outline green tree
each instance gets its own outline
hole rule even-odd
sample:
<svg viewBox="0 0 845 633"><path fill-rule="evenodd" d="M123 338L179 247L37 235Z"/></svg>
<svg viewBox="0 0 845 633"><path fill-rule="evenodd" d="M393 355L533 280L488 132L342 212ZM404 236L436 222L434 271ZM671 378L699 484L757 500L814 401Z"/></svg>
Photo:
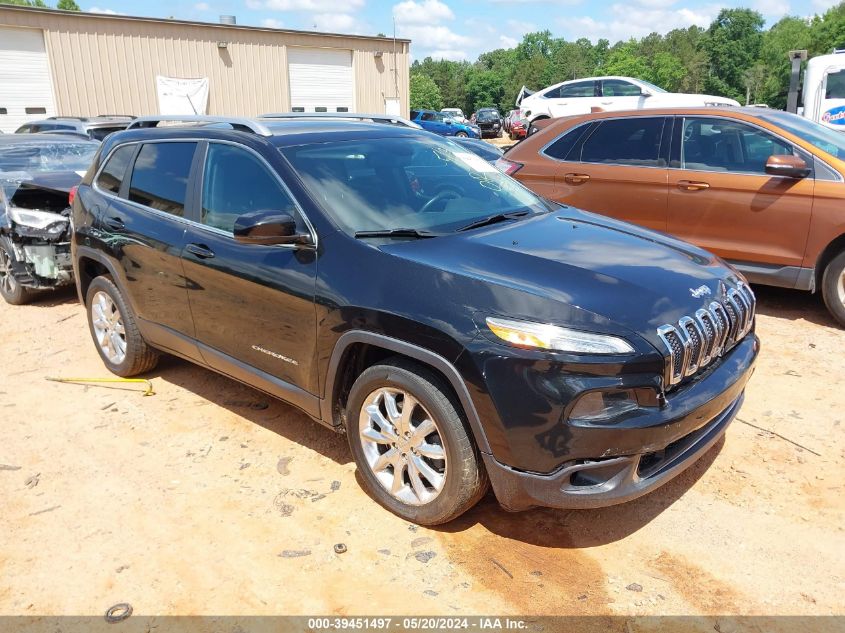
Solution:
<svg viewBox="0 0 845 633"><path fill-rule="evenodd" d="M419 73L415 73L410 75L410 107L413 109L425 109L440 110L443 106L443 100L440 90L437 85L430 77Z"/></svg>
<svg viewBox="0 0 845 633"><path fill-rule="evenodd" d="M723 9L708 29L703 45L708 57L710 68L710 74L705 83L707 91L728 96L735 99L744 99L746 91L745 80L745 71L751 68L758 57L763 39L762 33L765 22L761 14L749 9Z"/></svg>
<svg viewBox="0 0 845 633"><path fill-rule="evenodd" d="M80 11L80 8L77 3L73 0L58 0L56 8L61 10L72 11Z"/></svg>
<svg viewBox="0 0 845 633"><path fill-rule="evenodd" d="M43 8L48 8L46 4L41 0L0 0L0 4L6 4L19 6L23 6Z"/></svg>
<svg viewBox="0 0 845 633"><path fill-rule="evenodd" d="M474 73L470 78L467 87L467 95L470 107L469 110L474 111L482 107L496 107L501 109L504 101L504 84L502 79L496 72L487 70Z"/></svg>
<svg viewBox="0 0 845 633"><path fill-rule="evenodd" d="M774 25L764 35L759 57L759 63L766 71L766 76L763 84L756 93L755 101L765 103L772 107L781 108L785 107L791 72L791 63L788 57L788 51L802 49L811 49L813 41L813 32L807 19L792 17L785 17Z"/></svg>
<svg viewBox="0 0 845 633"><path fill-rule="evenodd" d="M637 42L632 40L624 44L618 44L610 51L605 65L603 74L610 75L615 75L628 76L641 79L648 81L653 81L653 77L651 69L646 59L637 54Z"/></svg>

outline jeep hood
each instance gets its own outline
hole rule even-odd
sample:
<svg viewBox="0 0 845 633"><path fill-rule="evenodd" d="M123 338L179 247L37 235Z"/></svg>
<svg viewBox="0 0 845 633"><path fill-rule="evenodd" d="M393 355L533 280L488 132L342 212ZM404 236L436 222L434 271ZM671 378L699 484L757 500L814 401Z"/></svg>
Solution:
<svg viewBox="0 0 845 633"><path fill-rule="evenodd" d="M655 331L661 324L672 323L721 297L724 287L734 287L740 278L736 272L710 253L666 235L571 208L564 208L559 211L432 239L384 244L382 250L462 278L467 282L463 296L471 309L537 320L557 319L557 323L594 324L601 330L612 331L620 326L636 333L655 345L660 345Z"/></svg>

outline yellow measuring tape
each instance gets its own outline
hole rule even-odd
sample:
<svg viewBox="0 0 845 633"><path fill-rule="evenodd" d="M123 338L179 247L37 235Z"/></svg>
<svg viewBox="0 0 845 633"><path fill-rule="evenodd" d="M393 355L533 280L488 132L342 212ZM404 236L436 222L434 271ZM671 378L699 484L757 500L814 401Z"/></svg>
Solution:
<svg viewBox="0 0 845 633"><path fill-rule="evenodd" d="M147 396L155 395L151 381L146 379L124 378L80 378L76 377L72 378L46 377L45 380L62 383L140 383L145 385L145 389L142 395Z"/></svg>

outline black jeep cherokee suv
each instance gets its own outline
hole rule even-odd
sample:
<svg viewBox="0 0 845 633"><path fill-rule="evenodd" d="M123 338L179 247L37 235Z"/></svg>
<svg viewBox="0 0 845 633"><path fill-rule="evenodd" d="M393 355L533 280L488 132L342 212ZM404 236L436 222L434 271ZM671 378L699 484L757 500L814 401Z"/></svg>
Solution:
<svg viewBox="0 0 845 633"><path fill-rule="evenodd" d="M622 502L644 494L677 475L717 441L739 409L760 345L754 333L754 296L739 274L708 253L670 237L543 200L456 144L424 131L359 122L240 120L155 128L156 120L143 119L106 139L74 198L72 251L77 283L97 349L109 370L124 377L151 370L160 351L183 357L287 401L326 426L345 433L367 490L377 501L400 516L425 525L449 521L477 503L490 482L500 503L510 511L539 506L586 508Z"/></svg>

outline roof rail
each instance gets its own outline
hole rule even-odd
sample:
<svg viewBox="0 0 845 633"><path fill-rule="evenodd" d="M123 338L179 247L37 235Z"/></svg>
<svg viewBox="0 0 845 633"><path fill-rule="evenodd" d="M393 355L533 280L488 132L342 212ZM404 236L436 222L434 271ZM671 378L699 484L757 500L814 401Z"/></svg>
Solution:
<svg viewBox="0 0 845 633"><path fill-rule="evenodd" d="M90 120L86 117L76 116L50 116L44 120L77 120L83 122Z"/></svg>
<svg viewBox="0 0 845 633"><path fill-rule="evenodd" d="M355 120L390 123L396 125L400 125L417 128L419 126L413 122L403 117L387 114L358 113L342 112L287 112L283 113L268 113L260 115L260 119L328 119Z"/></svg>
<svg viewBox="0 0 845 633"><path fill-rule="evenodd" d="M204 124L228 124L235 130L254 133L263 136L272 136L272 132L263 124L255 120L242 117L209 116L204 115L155 115L139 117L133 120L126 129L154 128L163 122L174 122Z"/></svg>
<svg viewBox="0 0 845 633"><path fill-rule="evenodd" d="M113 118L128 119L133 120L138 117L134 115L118 114L99 114L94 118Z"/></svg>

